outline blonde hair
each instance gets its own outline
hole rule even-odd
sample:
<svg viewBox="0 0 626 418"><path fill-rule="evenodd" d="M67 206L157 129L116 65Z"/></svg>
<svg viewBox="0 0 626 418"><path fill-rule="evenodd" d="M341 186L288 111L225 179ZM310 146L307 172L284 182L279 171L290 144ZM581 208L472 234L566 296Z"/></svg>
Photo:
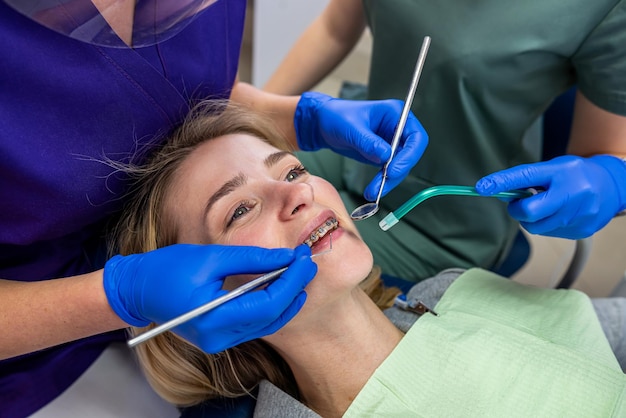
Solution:
<svg viewBox="0 0 626 418"><path fill-rule="evenodd" d="M151 154L144 165L131 167L127 169L133 181L127 204L113 235L116 251L124 255L145 252L176 243L175 223L164 213L164 199L168 194L172 178L185 158L201 144L211 139L234 133L244 133L257 137L282 150L290 150L289 143L271 123L269 118L226 102L205 102L195 107L179 128L174 131L163 145ZM191 406L211 398L224 397L237 397L250 393L262 379L266 379L297 398L297 386L288 365L269 345L260 340L249 341L214 355L207 354L171 332L166 332L137 346L136 351L140 364L151 385L162 398L178 406ZM363 283L367 291L381 307L389 306L399 291L385 289L382 285L379 269L375 269ZM131 328L130 333L135 336L155 326L151 325L144 328Z"/></svg>

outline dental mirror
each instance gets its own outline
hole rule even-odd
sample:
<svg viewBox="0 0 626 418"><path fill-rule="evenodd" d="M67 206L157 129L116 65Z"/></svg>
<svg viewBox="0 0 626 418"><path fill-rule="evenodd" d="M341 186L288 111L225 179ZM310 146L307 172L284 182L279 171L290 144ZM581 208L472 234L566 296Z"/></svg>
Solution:
<svg viewBox="0 0 626 418"><path fill-rule="evenodd" d="M379 198L377 198L376 202L369 202L359 206L353 210L351 214L351 218L356 221L367 219L377 213L379 209ZM384 183L384 176L383 181ZM381 189L382 191L382 184Z"/></svg>
<svg viewBox="0 0 626 418"><path fill-rule="evenodd" d="M416 64L412 80L402 111L401 116L392 140L391 147L391 154L388 160L383 167L382 179L379 191L375 202L369 202L362 205L353 210L351 214L351 218L356 221L367 219L379 211L379 203L381 198L387 175L388 168L393 158L401 136L405 126L422 70L430 43L431 38L427 35L423 41L419 55Z"/></svg>

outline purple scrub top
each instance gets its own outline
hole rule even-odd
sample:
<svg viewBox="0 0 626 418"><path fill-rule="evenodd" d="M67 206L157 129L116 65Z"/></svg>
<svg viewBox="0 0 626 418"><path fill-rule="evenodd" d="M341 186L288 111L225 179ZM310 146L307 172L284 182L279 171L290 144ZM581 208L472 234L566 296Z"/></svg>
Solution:
<svg viewBox="0 0 626 418"><path fill-rule="evenodd" d="M207 9L179 34L160 45L133 50L97 47L68 38L39 25L17 13L0 1L0 278L23 281L35 281L81 274L102 268L104 257L98 256L105 222L121 207L121 196L125 189L124 177L101 162L106 159L127 162L158 137L168 132L188 112L190 102L203 98L227 98L236 76L245 16L246 0L222 0ZM124 339L123 331L118 331L81 340L0 362L0 417L26 417L50 402L78 378L111 341Z"/></svg>

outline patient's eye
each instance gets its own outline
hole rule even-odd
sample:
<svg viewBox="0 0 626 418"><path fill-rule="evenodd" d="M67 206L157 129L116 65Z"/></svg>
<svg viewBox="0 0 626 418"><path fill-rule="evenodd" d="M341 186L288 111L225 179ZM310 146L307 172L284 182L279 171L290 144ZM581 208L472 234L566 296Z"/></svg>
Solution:
<svg viewBox="0 0 626 418"><path fill-rule="evenodd" d="M231 226L232 222L244 216L253 209L253 204L250 202L246 201L242 201L233 212L232 216L227 225L227 226Z"/></svg>
<svg viewBox="0 0 626 418"><path fill-rule="evenodd" d="M255 207L255 203L253 201L249 201L241 201L238 205L234 210L229 220L228 219L227 227L231 227L232 223L244 217ZM304 175L308 174L308 172L304 166L300 164L298 164L289 169L289 170L285 176L285 181L289 182L293 182L298 180Z"/></svg>
<svg viewBox="0 0 626 418"><path fill-rule="evenodd" d="M303 175L308 173L307 169L302 165L298 165L290 170L287 175L286 177L286 181L290 182L294 181Z"/></svg>

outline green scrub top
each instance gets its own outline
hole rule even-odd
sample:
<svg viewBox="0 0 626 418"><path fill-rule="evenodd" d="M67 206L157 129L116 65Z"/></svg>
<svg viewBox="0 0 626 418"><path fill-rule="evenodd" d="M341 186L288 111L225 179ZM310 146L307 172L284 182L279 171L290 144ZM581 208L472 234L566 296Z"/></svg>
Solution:
<svg viewBox="0 0 626 418"><path fill-rule="evenodd" d="M469 1L447 0L363 0L373 38L373 46L368 92L368 99L405 99L418 53L425 35L431 36L432 40L412 109L429 134L429 145L424 155L406 180L382 199L382 208L376 216L356 224L374 253L375 261L386 273L417 282L449 267L495 267L507 255L518 228L517 222L508 215L505 202L493 198L437 196L416 207L387 232L381 232L378 222L420 190L435 185L472 185L484 175L509 167L539 160L541 145L540 135L524 135L554 98L574 85L597 106L614 113L626 115L626 1L608 0L535 0L515 1L489 0ZM304 156L306 167L329 177L342 192L348 211L363 203L362 192L379 168L324 154Z"/></svg>

